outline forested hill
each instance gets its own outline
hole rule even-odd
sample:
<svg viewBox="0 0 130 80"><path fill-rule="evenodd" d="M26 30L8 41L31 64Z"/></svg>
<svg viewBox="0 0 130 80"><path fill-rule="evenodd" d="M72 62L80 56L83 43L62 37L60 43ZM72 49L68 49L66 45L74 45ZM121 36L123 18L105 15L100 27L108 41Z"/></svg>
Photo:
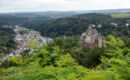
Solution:
<svg viewBox="0 0 130 80"><path fill-rule="evenodd" d="M63 15L62 18L54 18L47 16L37 16L33 14L16 14L12 15L6 14L1 14L0 17L0 26L5 25L13 25L20 24L24 27L25 27L39 31L43 36L52 37L62 36L65 35L70 36L75 35L79 35L86 30L89 25L93 24L97 26L98 25L102 25L102 27L101 28L97 28L103 35L107 35L112 34L116 36L128 35L130 34L129 30L129 26L126 27L126 23L130 23L130 18L114 18L109 14L104 14L91 13L87 14L83 14L74 16L66 17L63 18ZM115 23L119 25L116 26L110 25L111 23ZM56 12L55 15L57 14L59 16L61 15L57 13ZM115 13L114 15L116 15ZM50 16L52 16L51 14Z"/></svg>
<svg viewBox="0 0 130 80"><path fill-rule="evenodd" d="M97 26L98 25L102 25L102 27L101 28L97 28L103 35L107 35L112 34L116 36L123 35L128 35L129 27L126 27L126 23L130 20L130 18L113 18L108 14L100 14L93 13L89 14L85 14L74 16L64 18L60 18L55 20L50 20L45 22L37 23L37 21L32 23L27 23L23 25L23 26L34 29L41 32L42 35L45 36L54 37L66 35L69 36L75 35L79 35L87 29L89 25L94 24ZM113 22L119 25L115 26L111 25L112 22L113 24Z"/></svg>
<svg viewBox="0 0 130 80"><path fill-rule="evenodd" d="M31 22L39 21L43 21L51 19L51 18L46 16L36 17L23 17L10 15L5 15L7 16L3 15L0 15L0 26L5 25L11 25L22 24L28 22L28 23Z"/></svg>
<svg viewBox="0 0 130 80"><path fill-rule="evenodd" d="M0 27L0 56L5 55L3 54L11 53L16 47L16 42L14 40L15 35L16 35L12 28L6 28Z"/></svg>
<svg viewBox="0 0 130 80"><path fill-rule="evenodd" d="M0 15L5 16L11 16L24 17L40 17L47 16L53 18L58 18L70 16L74 15L79 14L79 12L69 11L40 11L38 12L26 12L12 13L1 13Z"/></svg>
<svg viewBox="0 0 130 80"><path fill-rule="evenodd" d="M19 13L21 12L17 13L0 13L0 25L10 25L15 24L13 25L18 24L28 23L39 22L43 22L47 20L58 18L70 16L78 14L80 14L72 11L61 12L59 11L42 11L44 12L40 11L42 12L23 12Z"/></svg>

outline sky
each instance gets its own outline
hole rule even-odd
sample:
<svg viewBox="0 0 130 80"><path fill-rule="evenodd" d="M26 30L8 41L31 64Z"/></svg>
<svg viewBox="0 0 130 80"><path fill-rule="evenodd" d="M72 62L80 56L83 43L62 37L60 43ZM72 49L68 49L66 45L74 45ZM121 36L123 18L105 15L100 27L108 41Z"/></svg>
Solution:
<svg viewBox="0 0 130 80"><path fill-rule="evenodd" d="M80 10L94 10L109 9L115 9L130 8L130 0L0 0L0 13L16 12L28 12L32 11L30 12L35 11L65 11Z"/></svg>

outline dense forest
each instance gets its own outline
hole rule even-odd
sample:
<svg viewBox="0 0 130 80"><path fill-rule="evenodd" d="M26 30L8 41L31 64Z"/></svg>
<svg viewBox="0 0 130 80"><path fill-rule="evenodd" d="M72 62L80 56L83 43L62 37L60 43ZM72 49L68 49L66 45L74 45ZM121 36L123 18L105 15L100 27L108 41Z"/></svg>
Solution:
<svg viewBox="0 0 130 80"><path fill-rule="evenodd" d="M1 56L5 54L11 53L16 47L17 43L14 41L15 33L12 28L6 28L0 27L0 56Z"/></svg>
<svg viewBox="0 0 130 80"><path fill-rule="evenodd" d="M46 12L42 11L44 12L30 12L16 13L0 13L0 25L13 25L27 23L31 23L35 24L39 22L42 22L43 24L43 22L48 20L60 18L74 15L79 14L75 12L73 12L69 11L71 12L67 12L53 11L46 11L48 12L44 11Z"/></svg>
<svg viewBox="0 0 130 80"><path fill-rule="evenodd" d="M40 22L36 22L26 23L22 25L25 27L27 27L35 30L40 31L43 36L55 37L60 36L66 35L67 36L79 35L85 31L89 27L87 26L93 25L97 25L95 26L103 35L107 36L105 35L109 35L111 34L115 36L130 35L130 31L129 33L130 27L125 25L127 24L125 23L128 23L130 19L130 18L113 18L108 14L100 14L93 13L89 14L85 14L74 16L64 18L60 18L55 20L50 20L45 22L39 23ZM114 23L118 24L117 26L113 25L110 24L112 23ZM103 25L102 26L101 28L96 27L99 25Z"/></svg>
<svg viewBox="0 0 130 80"><path fill-rule="evenodd" d="M51 18L47 16L35 17L27 17L19 16L9 15L3 16L5 15L0 15L0 26L7 25L18 25L19 23L19 25L27 22L30 23L28 22L33 22L37 21L37 22L41 21L45 22L44 21L52 19Z"/></svg>

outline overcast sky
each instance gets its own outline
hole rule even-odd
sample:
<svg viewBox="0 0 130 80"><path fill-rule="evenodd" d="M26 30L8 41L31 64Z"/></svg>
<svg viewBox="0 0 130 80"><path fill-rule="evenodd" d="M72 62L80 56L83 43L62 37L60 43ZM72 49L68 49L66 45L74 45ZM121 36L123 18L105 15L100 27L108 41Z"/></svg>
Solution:
<svg viewBox="0 0 130 80"><path fill-rule="evenodd" d="M37 11L63 11L78 10L93 10L106 9L110 9L125 8L130 8L130 0L0 0L0 13L11 12L22 12Z"/></svg>

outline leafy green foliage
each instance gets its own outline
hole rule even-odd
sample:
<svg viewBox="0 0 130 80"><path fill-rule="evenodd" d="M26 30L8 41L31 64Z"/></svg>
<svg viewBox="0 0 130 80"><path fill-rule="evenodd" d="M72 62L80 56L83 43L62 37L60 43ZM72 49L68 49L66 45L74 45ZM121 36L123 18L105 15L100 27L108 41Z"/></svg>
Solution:
<svg viewBox="0 0 130 80"><path fill-rule="evenodd" d="M104 48L99 48L95 47L94 49L88 49L84 50L80 49L80 47L79 36L73 36L69 37L65 36L67 37L60 37L56 38L53 42L49 43L47 47L46 46L47 51L48 49L51 53L53 49L53 45L54 46L58 45L61 52L62 50L63 54L67 54L70 53L70 54L79 64L84 66L87 67L93 67L97 66L100 62L101 55L102 56L106 54L104 54L105 50Z"/></svg>
<svg viewBox="0 0 130 80"><path fill-rule="evenodd" d="M130 66L129 68L130 64L129 66L130 62L130 49L125 47L124 46L124 42L118 38L117 39L114 37L110 35L110 36L107 37L111 40L109 41L105 41L106 44L110 46L109 47L106 51L106 53L109 57L110 55L110 58L102 57L101 60L102 64L100 64L100 68L101 67L104 69L109 70L118 75L121 75L118 77L122 80L122 79L124 80L128 80L130 79L129 75L130 71L129 73Z"/></svg>
<svg viewBox="0 0 130 80"><path fill-rule="evenodd" d="M91 49L81 50L76 50L71 53L72 57L75 59L76 59L76 60L79 64L89 68L94 67L101 63L100 60L101 56L104 56L105 55L104 51L105 53L105 49L103 48L95 48Z"/></svg>
<svg viewBox="0 0 130 80"><path fill-rule="evenodd" d="M73 36L69 37L65 36L66 37L58 37L52 42L47 44L49 45L46 47L49 51L53 50L53 46L57 46L61 49L59 50L64 50L64 52L65 54L70 53L77 48L80 47L79 37L81 36Z"/></svg>
<svg viewBox="0 0 130 80"><path fill-rule="evenodd" d="M110 71L104 70L93 70L89 72L88 73L86 80L121 80L121 79Z"/></svg>
<svg viewBox="0 0 130 80"><path fill-rule="evenodd" d="M129 80L130 78L129 76L130 72L130 49L124 46L125 43L121 40L110 35L109 37L108 35L108 41L105 41L107 47L104 53L105 55L101 55L102 57L100 58L101 62L96 68L91 67L90 69L84 67L78 64L75 59L72 58L70 54L63 54L65 53L64 50L61 45L60 47L57 46L53 46L52 50L48 49L49 46L50 48L50 44L46 45L45 46L35 50L32 55L33 56L28 57L30 61L29 62L26 66L23 67L23 65L17 66L19 67L14 66L6 68L0 68L0 79L5 80ZM15 58L13 59L8 59L11 61L18 63L18 62L14 60ZM18 58L20 63L21 64L22 59ZM90 58L95 58L93 57L87 57ZM95 52L91 51L94 53L97 53ZM85 59L84 57L83 59ZM115 55L112 55L113 54ZM23 62L24 64L24 61Z"/></svg>
<svg viewBox="0 0 130 80"><path fill-rule="evenodd" d="M5 60L4 61L4 62L0 67L2 67L6 68L14 66L15 67L20 67L18 66L23 67L24 67L30 62L30 58L27 56L23 56L21 55L17 57L12 57L14 58L11 57Z"/></svg>
<svg viewBox="0 0 130 80"><path fill-rule="evenodd" d="M39 62L40 65L44 67L44 66L49 65L54 65L55 61L59 59L59 57L62 53L61 52L57 46L53 47L53 52L50 52L45 49L45 48L38 50L37 49L33 55L33 58L35 58L35 60Z"/></svg>
<svg viewBox="0 0 130 80"><path fill-rule="evenodd" d="M66 67L70 66L70 67L76 64L77 64L73 58L68 54L67 55L61 56L60 56L59 60L57 60L55 64L60 67Z"/></svg>

